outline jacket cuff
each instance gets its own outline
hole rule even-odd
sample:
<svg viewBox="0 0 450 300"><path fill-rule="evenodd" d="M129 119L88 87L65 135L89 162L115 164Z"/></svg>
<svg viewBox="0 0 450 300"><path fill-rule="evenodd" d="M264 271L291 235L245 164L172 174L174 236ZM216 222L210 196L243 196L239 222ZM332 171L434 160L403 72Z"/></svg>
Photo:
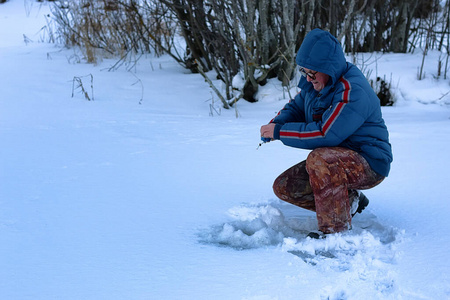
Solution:
<svg viewBox="0 0 450 300"><path fill-rule="evenodd" d="M280 132L282 125L280 124L276 124L274 128L273 138L276 140L279 140L280 138Z"/></svg>

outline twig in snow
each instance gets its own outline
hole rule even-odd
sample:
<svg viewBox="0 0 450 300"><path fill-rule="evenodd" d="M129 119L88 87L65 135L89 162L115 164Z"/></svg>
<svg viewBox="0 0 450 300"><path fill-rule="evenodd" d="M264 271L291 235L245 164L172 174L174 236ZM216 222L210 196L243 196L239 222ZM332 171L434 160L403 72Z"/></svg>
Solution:
<svg viewBox="0 0 450 300"><path fill-rule="evenodd" d="M89 101L94 100L93 81L93 76L94 75L90 74L89 75L77 77L78 76L74 76L73 80L72 91L72 98L74 97L74 93L76 89L80 89L85 99ZM82 78L84 78L85 77L90 77L91 87L91 97L90 97L83 84Z"/></svg>

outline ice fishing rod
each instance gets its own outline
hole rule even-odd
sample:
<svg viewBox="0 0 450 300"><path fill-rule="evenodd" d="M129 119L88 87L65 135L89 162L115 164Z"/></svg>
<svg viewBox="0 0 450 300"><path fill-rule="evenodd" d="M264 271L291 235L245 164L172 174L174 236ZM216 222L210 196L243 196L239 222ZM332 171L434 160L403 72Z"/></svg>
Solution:
<svg viewBox="0 0 450 300"><path fill-rule="evenodd" d="M261 137L261 141L258 146L256 150L257 150L265 143L267 143L271 141L272 140L271 138Z"/></svg>

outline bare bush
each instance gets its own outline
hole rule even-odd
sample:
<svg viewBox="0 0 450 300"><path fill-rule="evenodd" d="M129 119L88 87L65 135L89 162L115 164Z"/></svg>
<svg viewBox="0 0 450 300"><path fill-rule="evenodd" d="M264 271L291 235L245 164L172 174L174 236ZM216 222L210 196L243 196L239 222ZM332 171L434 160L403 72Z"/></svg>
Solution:
<svg viewBox="0 0 450 300"><path fill-rule="evenodd" d="M67 1L57 0L52 12L58 26L57 34L67 46L79 46L87 60L95 63L98 58L106 56L117 56L121 58L118 65L133 54L140 53L169 54L179 63L193 72L200 72L210 84L221 100L225 109L241 98L254 102L259 86L264 85L269 78L278 78L284 86L289 86L295 70L295 54L307 32L314 28L322 28L329 31L341 41L346 52L405 52L420 49L426 57L427 50L438 49L442 52L437 74L446 78L449 57L450 31L450 15L449 0L441 1L409 0L405 1L347 0L342 1L334 0L262 0L258 1L240 0L92 0ZM216 88L212 80L206 77L210 70L215 70L216 77L224 83L224 89ZM245 84L236 91L232 79L237 75L242 76ZM184 49L177 48L174 41L181 36L184 41Z"/></svg>
<svg viewBox="0 0 450 300"><path fill-rule="evenodd" d="M131 53L146 53L153 52L158 55L165 53L172 53L173 39L176 34L176 26L171 19L166 17L166 12L163 6L155 2L128 0L124 1L96 0L62 1L58 0L52 8L52 12L54 19L58 25L58 36L63 39L63 43L68 46L80 46L88 62L95 63L99 57L116 56L125 57ZM180 60L178 56L173 58Z"/></svg>

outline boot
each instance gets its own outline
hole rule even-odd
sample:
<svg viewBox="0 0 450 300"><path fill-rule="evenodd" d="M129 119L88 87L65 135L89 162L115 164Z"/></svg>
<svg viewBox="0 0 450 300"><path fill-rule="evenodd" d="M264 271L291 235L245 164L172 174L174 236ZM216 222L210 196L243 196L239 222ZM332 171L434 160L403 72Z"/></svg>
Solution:
<svg viewBox="0 0 450 300"><path fill-rule="evenodd" d="M356 190L351 190L353 191L349 191L349 198L353 200L351 206L351 214L353 218L357 214L355 213L360 213L368 206L369 202L368 198L361 192Z"/></svg>
<svg viewBox="0 0 450 300"><path fill-rule="evenodd" d="M319 231L320 232L311 232L306 236L312 239L325 239L326 237L323 233Z"/></svg>

